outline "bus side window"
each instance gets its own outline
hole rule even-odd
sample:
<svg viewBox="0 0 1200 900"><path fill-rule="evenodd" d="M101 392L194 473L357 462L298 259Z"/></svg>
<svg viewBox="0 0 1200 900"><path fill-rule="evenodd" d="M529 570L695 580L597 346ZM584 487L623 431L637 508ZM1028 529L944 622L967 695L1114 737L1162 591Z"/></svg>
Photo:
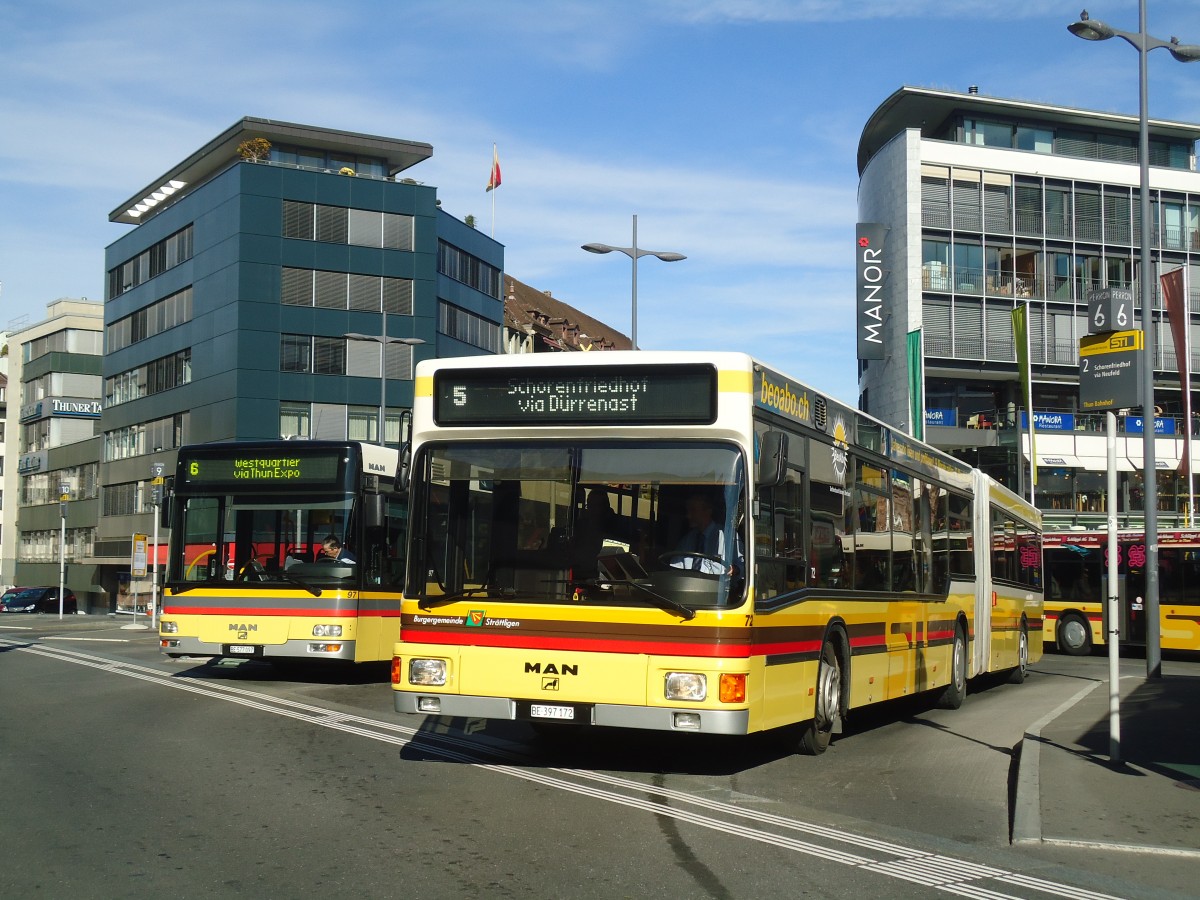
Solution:
<svg viewBox="0 0 1200 900"><path fill-rule="evenodd" d="M754 558L758 597L765 598L804 587L806 583L807 558L803 530L803 473L788 469L784 482L775 487L761 490L756 517Z"/></svg>

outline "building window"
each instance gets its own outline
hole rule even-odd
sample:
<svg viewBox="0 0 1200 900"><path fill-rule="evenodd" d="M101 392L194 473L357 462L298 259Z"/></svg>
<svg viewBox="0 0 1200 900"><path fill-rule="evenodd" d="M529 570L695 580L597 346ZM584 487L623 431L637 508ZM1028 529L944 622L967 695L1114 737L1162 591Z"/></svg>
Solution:
<svg viewBox="0 0 1200 900"><path fill-rule="evenodd" d="M99 495L98 478L98 463L94 462L50 471L38 472L21 477L19 492L19 504L23 506L33 506L49 504L58 501L60 484L66 483L71 486L71 497L72 501L96 499Z"/></svg>
<svg viewBox="0 0 1200 900"><path fill-rule="evenodd" d="M185 412L163 418L121 428L105 433L105 461L113 461L166 450L173 450L183 445L188 431L189 413Z"/></svg>
<svg viewBox="0 0 1200 900"><path fill-rule="evenodd" d="M478 258L444 241L439 240L438 249L438 273L462 283L495 299L501 299L501 271Z"/></svg>
<svg viewBox="0 0 1200 900"><path fill-rule="evenodd" d="M80 329L64 329L27 342L22 345L22 357L25 365L47 354L55 352L103 356L103 332Z"/></svg>
<svg viewBox="0 0 1200 900"><path fill-rule="evenodd" d="M145 364L136 368L105 379L105 404L110 407L165 391L191 382L190 348Z"/></svg>
<svg viewBox="0 0 1200 900"><path fill-rule="evenodd" d="M1018 125L1016 132L1016 148L1025 151L1049 154L1053 152L1054 135L1052 130L1031 125Z"/></svg>
<svg viewBox="0 0 1200 900"><path fill-rule="evenodd" d="M192 288L189 286L107 326L106 331L107 352L111 353L190 321L192 317Z"/></svg>
<svg viewBox="0 0 1200 900"><path fill-rule="evenodd" d="M347 410L347 439L367 443L378 443L378 407L349 406ZM399 412L385 411L385 444L398 445L401 440L401 416Z"/></svg>
<svg viewBox="0 0 1200 900"><path fill-rule="evenodd" d="M409 215L336 207L291 200L283 200L283 237L290 238L412 252L414 237L414 217Z"/></svg>
<svg viewBox="0 0 1200 900"><path fill-rule="evenodd" d="M283 401L280 407L280 434L281 438L311 437L311 404L307 403Z"/></svg>
<svg viewBox="0 0 1200 900"><path fill-rule="evenodd" d="M285 334L281 336L280 363L280 370L286 372L310 372L312 361L311 336Z"/></svg>
<svg viewBox="0 0 1200 900"><path fill-rule="evenodd" d="M386 311L390 314L412 315L413 303L413 280L351 273L283 267L281 277L281 291L280 302L285 305L331 309L365 311Z"/></svg>
<svg viewBox="0 0 1200 900"><path fill-rule="evenodd" d="M108 271L108 300L112 299L193 257L193 228L189 225L135 256Z"/></svg>
<svg viewBox="0 0 1200 900"><path fill-rule="evenodd" d="M346 375L346 338L335 337L283 334L281 338L280 351L280 370L286 372L296 372L319 374Z"/></svg>
<svg viewBox="0 0 1200 900"><path fill-rule="evenodd" d="M346 369L346 339L339 337L313 336L313 373L320 374L343 375Z"/></svg>
<svg viewBox="0 0 1200 900"><path fill-rule="evenodd" d="M330 153L322 149L285 145L272 145L268 160L280 165L334 172L339 172L344 166L352 169L356 175L377 178L386 178L388 173L385 161L379 158L341 153Z"/></svg>
<svg viewBox="0 0 1200 900"><path fill-rule="evenodd" d="M21 531L18 558L20 562L46 562L57 561L59 557L60 530L48 530L44 531ZM92 557L96 531L94 527L66 529L65 556L68 561Z"/></svg>
<svg viewBox="0 0 1200 900"><path fill-rule="evenodd" d="M493 353L499 353L501 344L501 331L499 325L484 318L442 301L439 306L439 331L448 336Z"/></svg>
<svg viewBox="0 0 1200 900"><path fill-rule="evenodd" d="M101 516L120 516L133 515L152 510L153 506L148 492L143 489L144 482L138 481L103 486L101 502Z"/></svg>

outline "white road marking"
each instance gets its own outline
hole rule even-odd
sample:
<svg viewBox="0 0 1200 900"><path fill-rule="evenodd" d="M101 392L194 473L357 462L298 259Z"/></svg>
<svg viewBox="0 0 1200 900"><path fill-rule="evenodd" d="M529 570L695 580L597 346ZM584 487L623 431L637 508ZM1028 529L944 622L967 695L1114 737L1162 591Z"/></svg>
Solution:
<svg viewBox="0 0 1200 900"><path fill-rule="evenodd" d="M359 716L230 685L202 682L132 663L110 660L63 648L20 644L0 638L0 642L17 650L197 694L397 746L414 746L432 755L581 796L612 803L871 872L894 879L918 883L961 896L983 900L1021 900L1022 895L1001 892L983 882L998 883L1003 889L1025 888L1041 894L1085 900L1120 900L1113 896L900 845L849 832L592 771L549 768L546 773L519 766L485 761L489 757L520 759L517 754L495 751L453 734L432 734L412 727ZM800 833L855 848L857 853L735 823L734 818L746 819L763 826ZM666 804L666 800L702 808L730 818L722 819ZM632 796L577 781L598 783L645 796Z"/></svg>

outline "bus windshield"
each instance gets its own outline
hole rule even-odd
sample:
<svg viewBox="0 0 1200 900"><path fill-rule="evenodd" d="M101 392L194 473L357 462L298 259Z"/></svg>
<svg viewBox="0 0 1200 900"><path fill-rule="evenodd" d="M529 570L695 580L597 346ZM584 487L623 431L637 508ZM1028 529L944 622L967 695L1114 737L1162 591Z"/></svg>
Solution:
<svg viewBox="0 0 1200 900"><path fill-rule="evenodd" d="M341 586L355 576L358 549L349 538L354 498L342 495L312 495L301 498L227 495L180 497L181 508L177 522L182 535L173 541L168 580L185 583L234 582L247 587L288 582L310 588Z"/></svg>
<svg viewBox="0 0 1200 900"><path fill-rule="evenodd" d="M409 594L426 606L474 597L510 598L527 601L658 606L688 618L695 609L740 605L745 579L745 464L736 445L715 442L543 441L427 444L417 466L422 475L415 480Z"/></svg>

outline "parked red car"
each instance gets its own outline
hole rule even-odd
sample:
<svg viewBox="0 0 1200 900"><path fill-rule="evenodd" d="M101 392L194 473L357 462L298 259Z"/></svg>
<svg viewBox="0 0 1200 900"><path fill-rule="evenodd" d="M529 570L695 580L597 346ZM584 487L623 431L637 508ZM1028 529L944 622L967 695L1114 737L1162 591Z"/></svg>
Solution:
<svg viewBox="0 0 1200 900"><path fill-rule="evenodd" d="M0 600L0 613L36 612L57 614L59 610L59 590L57 586L51 587L15 587L5 591ZM73 592L67 590L63 598L63 614L75 614L77 610L77 600Z"/></svg>

